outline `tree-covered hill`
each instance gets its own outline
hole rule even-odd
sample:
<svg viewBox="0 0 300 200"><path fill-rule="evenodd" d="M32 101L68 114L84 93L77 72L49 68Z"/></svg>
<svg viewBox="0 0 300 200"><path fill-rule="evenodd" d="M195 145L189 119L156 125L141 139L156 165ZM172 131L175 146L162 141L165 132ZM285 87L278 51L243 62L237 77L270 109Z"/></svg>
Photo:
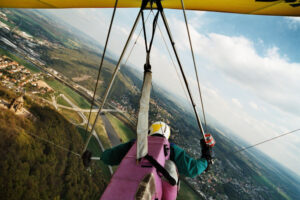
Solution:
<svg viewBox="0 0 300 200"><path fill-rule="evenodd" d="M104 176L100 170L92 170L92 175L82 167L80 158L37 139L29 134L31 133L46 139L75 152L80 152L82 145L82 140L75 128L56 112L48 107L33 103L27 98L25 103L28 109L34 116L35 120L19 117L6 110L0 110L0 149L2 157L0 163L0 199L85 199L92 199L99 198L106 184ZM230 138L226 138L215 128L215 124L210 124L205 130L213 134L217 143L214 149L217 159L211 171L195 179L189 180L197 191L202 191L208 198L221 199L298 199L299 193L299 187L289 177L282 173L283 168L273 171L269 166L276 167L276 163L271 160L267 166L265 157L255 153L249 155L246 151L240 154L230 154L235 150L239 149L241 145L235 145ZM4 9L13 26L34 36L34 39L45 39L50 45L37 45L29 49L39 53L41 59L46 63L46 67L52 68L66 77L70 83L74 82L90 90L94 89L97 72L101 56L92 46L74 35L61 29L66 28L52 22L54 17L35 10L22 10ZM201 152L199 143L200 135L195 118L186 108L176 101L177 96L169 96L153 83L149 116L150 122L160 120L165 121L172 126L171 140L186 150L192 155L197 158L201 156ZM142 74L123 65L111 90L108 102L114 101L131 110L131 116L135 116L137 110L140 95L139 90L142 84ZM102 98L116 63L113 59L105 59L100 78L97 94ZM15 94L4 92L0 90L0 96L10 98ZM7 39L14 34L6 34ZM224 127L219 130L224 131Z"/></svg>
<svg viewBox="0 0 300 200"><path fill-rule="evenodd" d="M27 96L25 99L25 105L34 117L28 118L16 115L12 112L6 109L1 108L0 113L0 178L0 199L98 199L106 187L107 183L100 169L93 170L86 170L83 165L80 157L69 152L80 152L82 149L83 141L76 128L57 112L49 107L35 104ZM13 93L9 93L2 89L0 92L1 99L16 95ZM69 150L65 151L52 144L53 143ZM98 166L92 166L93 169ZM44 141L50 141L50 143Z"/></svg>

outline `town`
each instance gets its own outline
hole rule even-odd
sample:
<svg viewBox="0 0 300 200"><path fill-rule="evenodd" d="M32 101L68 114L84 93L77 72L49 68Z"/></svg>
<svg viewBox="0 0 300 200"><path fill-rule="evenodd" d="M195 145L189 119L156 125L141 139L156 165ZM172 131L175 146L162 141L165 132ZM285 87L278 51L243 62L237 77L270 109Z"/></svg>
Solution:
<svg viewBox="0 0 300 200"><path fill-rule="evenodd" d="M66 87L81 98L88 102L93 98L93 92L82 85L75 78L69 77L58 68L48 66L47 62L41 58L41 53L36 50L40 47L46 47L52 50L60 48L62 44L57 42L35 37L23 31L18 29L18 25L16 22L14 29L7 24L14 24L6 15L11 11L7 10L4 12L0 11L0 47L3 51L8 52L25 61L28 65L13 58L0 53L0 84L9 89L20 94L26 94L40 97L50 104L57 108L59 106L63 107L62 110L69 106L68 110L68 114L75 111L81 116L79 122L74 124L86 124L86 116L82 113L87 111L90 105L87 103L84 109L78 105L72 107L70 102L68 106L52 103L52 99L56 102L56 99L63 101L62 94L48 84L47 79L57 81L57 85ZM257 184L250 175L244 173L242 169L236 164L232 164L230 159L224 158L220 159L216 159L211 172L206 172L202 175L196 178L184 178L189 185L199 194L205 199L230 199L230 197L224 193L228 193L242 197L241 199L265 199L262 194L268 195L273 192L268 187ZM171 137L172 141L185 149L191 155L196 158L201 158L201 153L199 141L200 137L194 136L187 138L183 131L178 129L173 128ZM134 126L136 123L138 110L137 105L133 105L130 100L130 94L119 95L118 99L110 98L106 106L120 111L128 117ZM162 120L175 127L176 115L168 110L169 105L163 106L153 97L150 102L150 115L151 119ZM97 94L95 98L96 102L95 108L101 104L101 97ZM37 71L33 71L30 66L37 69ZM131 85L136 89L136 85ZM229 191L224 192L224 188ZM54 60L57 58L49 58ZM74 112L71 117L74 117Z"/></svg>
<svg viewBox="0 0 300 200"><path fill-rule="evenodd" d="M58 80L67 84L75 90L79 91L89 98L92 98L92 92L77 84L55 70L51 68L43 68L45 72L32 73L27 68L6 56L2 56L0 59L0 80L2 85L17 92L25 93L25 92L38 95L46 98L54 94L54 90L44 82L44 78L54 77ZM229 177L224 176L224 166L221 160L217 160L214 165L214 174L210 173L204 176L192 179L193 178L185 178L188 184L190 184L203 198L212 199L218 198L225 199L229 199L229 197L224 194L218 193L218 185L226 184L230 183L235 189L235 191L242 195L248 195L257 199L263 199L260 195L260 193L268 193L268 188L255 185L251 183L250 179L240 179L228 176ZM119 102L115 100L110 101L111 106L128 113L128 117L135 123L137 118L137 109L129 103L128 97L122 95ZM194 138L195 141L186 143L182 135L176 133L171 136L172 139L186 149L189 153L195 157L201 157L201 152L196 150L199 148L198 143L199 138ZM152 108L157 111L155 118L165 118L166 122L169 123L172 116L169 112L160 106L152 98L150 103ZM37 60L35 59L30 59L31 62ZM99 101L100 101L100 97L96 97ZM34 57L37 55L31 55Z"/></svg>
<svg viewBox="0 0 300 200"><path fill-rule="evenodd" d="M54 92L52 88L50 87L43 81L44 75L43 73L31 73L28 69L16 62L5 56L1 56L3 57L0 57L0 80L3 86L4 86L15 91L15 92L20 93L30 92L34 94L50 94Z"/></svg>

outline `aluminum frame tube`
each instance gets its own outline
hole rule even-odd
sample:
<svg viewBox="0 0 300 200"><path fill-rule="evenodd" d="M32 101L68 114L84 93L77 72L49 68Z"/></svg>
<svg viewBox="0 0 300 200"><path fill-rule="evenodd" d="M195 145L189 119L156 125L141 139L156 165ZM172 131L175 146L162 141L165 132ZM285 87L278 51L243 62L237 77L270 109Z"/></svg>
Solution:
<svg viewBox="0 0 300 200"><path fill-rule="evenodd" d="M195 112L197 122L200 130L202 134L204 141L205 139L205 133L200 119L196 109L196 105L194 102L191 91L189 87L189 85L187 79L183 70L183 68L178 55L175 45L175 43L171 34L171 32L169 28L168 23L163 10L160 10L160 11L162 18L164 24L170 40L171 44L177 60L182 75L188 92L191 102L193 106L194 114Z"/></svg>
<svg viewBox="0 0 300 200"><path fill-rule="evenodd" d="M118 71L121 65L121 62L126 51L129 43L130 43L132 36L135 30L139 20L140 19L142 10L140 10L137 16L133 26L127 40L120 57L118 62L115 68L113 75L109 84L105 92L102 103L97 113L95 120L93 124L92 129L86 142L84 147L83 152L85 152L88 146L90 140L92 136L93 131L95 130L95 126L98 119L100 113L101 113L112 86L113 84Z"/></svg>

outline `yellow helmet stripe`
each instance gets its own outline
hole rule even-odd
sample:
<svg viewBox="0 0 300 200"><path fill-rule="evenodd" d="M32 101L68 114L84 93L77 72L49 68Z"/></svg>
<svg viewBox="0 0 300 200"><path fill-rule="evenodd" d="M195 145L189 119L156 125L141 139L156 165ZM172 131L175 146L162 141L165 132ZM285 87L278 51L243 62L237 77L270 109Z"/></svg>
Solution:
<svg viewBox="0 0 300 200"><path fill-rule="evenodd" d="M152 133L156 133L158 131L162 128L162 125L160 124L153 124L152 127Z"/></svg>

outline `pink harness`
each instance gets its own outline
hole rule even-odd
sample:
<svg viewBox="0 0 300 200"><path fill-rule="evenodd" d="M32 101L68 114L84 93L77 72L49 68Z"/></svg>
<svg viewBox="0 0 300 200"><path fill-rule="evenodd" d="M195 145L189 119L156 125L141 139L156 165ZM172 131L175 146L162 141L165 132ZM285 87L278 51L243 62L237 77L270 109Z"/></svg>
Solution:
<svg viewBox="0 0 300 200"><path fill-rule="evenodd" d="M154 176L155 184L155 195L151 196L151 200L172 200L176 199L177 193L177 185L173 186L169 184L166 180L162 180L162 175L158 173L156 169L148 160L144 158L138 163L136 161L136 150L137 148L135 143L128 152L121 162L121 163L117 170L114 174L110 182L102 196L101 200L134 200L140 183L147 174L151 174ZM169 159L170 155L170 145L167 139L163 137L148 136L148 155L152 156L161 166L165 166L165 161Z"/></svg>

